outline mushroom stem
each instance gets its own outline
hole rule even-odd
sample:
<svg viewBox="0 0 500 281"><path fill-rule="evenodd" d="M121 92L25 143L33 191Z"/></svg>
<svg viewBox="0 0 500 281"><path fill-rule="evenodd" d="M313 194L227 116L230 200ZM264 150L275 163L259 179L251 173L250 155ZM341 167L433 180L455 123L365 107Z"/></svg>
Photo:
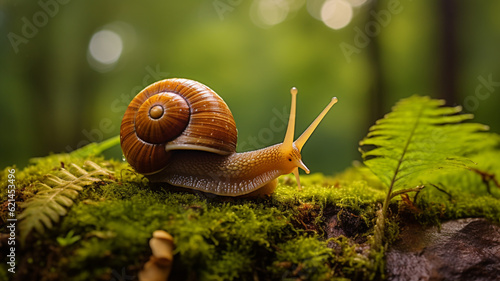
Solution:
<svg viewBox="0 0 500 281"><path fill-rule="evenodd" d="M139 271L139 281L164 281L168 280L172 267L173 259L173 251L175 247L172 236L168 233L162 230L158 230L153 232L153 236L150 240L149 243L152 251L152 255L149 260L144 266L143 270Z"/></svg>

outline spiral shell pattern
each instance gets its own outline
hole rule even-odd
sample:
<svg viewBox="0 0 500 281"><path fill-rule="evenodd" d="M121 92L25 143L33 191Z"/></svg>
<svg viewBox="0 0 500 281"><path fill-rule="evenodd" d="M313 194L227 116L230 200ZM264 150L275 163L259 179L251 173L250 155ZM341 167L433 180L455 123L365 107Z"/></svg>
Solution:
<svg viewBox="0 0 500 281"><path fill-rule="evenodd" d="M142 174L151 174L159 171L167 165L171 150L200 150L225 155L236 152L237 132L233 116L225 102L210 88L196 81L185 79L166 79L150 85L140 92L132 101L126 111L122 120L120 132L122 150L126 159L135 170Z"/></svg>

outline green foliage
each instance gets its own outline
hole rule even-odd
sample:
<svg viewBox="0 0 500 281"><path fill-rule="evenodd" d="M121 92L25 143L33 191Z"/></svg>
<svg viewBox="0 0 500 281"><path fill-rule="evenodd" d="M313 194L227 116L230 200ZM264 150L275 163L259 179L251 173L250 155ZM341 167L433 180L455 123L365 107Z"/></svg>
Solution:
<svg viewBox="0 0 500 281"><path fill-rule="evenodd" d="M390 192L400 188L417 185L421 183L427 173L444 169L467 168L474 163L465 156L492 145L492 140L487 135L479 132L487 130L488 126L472 123L461 123L472 118L472 114L459 114L461 107L442 107L444 100L432 100L428 97L413 96L398 102L392 111L370 128L368 135L360 143L360 150L365 164L389 188Z"/></svg>
<svg viewBox="0 0 500 281"><path fill-rule="evenodd" d="M73 230L70 230L65 237L57 237L57 243L63 247L64 247L68 246L76 242L81 239L81 236L79 235L73 235L75 234Z"/></svg>
<svg viewBox="0 0 500 281"><path fill-rule="evenodd" d="M435 171L466 169L475 164L469 157L482 150L487 150L498 144L498 136L491 134L484 133L489 127L475 123L463 123L473 117L471 114L459 114L462 107L444 107L444 100L434 100L427 97L413 96L400 101L394 106L392 111L370 128L368 135L360 143L360 150L364 163L386 186L388 190L382 209L378 214L374 235L374 249L379 251L384 235L389 201L395 196L414 191L419 192L428 183L432 183L436 176L432 175Z"/></svg>
<svg viewBox="0 0 500 281"><path fill-rule="evenodd" d="M453 219L467 217L483 217L495 222L500 223L500 187L496 183L500 177L500 150L495 150L487 149L471 156L471 158L475 163L473 171L464 173L463 171L458 170L433 179L437 186L441 188L446 189L450 196L434 188L427 188L418 194L416 205L421 211L415 214L418 220L422 223L431 223L436 224L443 220ZM485 178L481 174L486 174L489 176Z"/></svg>
<svg viewBox="0 0 500 281"><path fill-rule="evenodd" d="M33 229L36 229L39 233L43 233L45 228L52 228L54 223L58 223L61 216L65 216L67 212L66 208L72 207L75 198L76 198L83 187L103 180L99 177L110 177L113 173L90 161L86 161L84 167L90 170L90 172L74 164L70 164L70 169L60 168L58 175L50 174L45 176L44 182L37 182L38 193L19 205L25 210L17 217L20 221L20 239L23 243L26 238Z"/></svg>

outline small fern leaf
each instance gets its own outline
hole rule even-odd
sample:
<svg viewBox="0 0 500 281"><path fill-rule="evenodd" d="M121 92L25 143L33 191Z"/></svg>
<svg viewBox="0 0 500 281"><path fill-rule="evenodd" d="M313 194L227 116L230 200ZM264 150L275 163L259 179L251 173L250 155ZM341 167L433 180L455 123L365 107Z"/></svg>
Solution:
<svg viewBox="0 0 500 281"><path fill-rule="evenodd" d="M57 205L59 205L54 201L48 201L47 204L47 208L44 210L46 215L51 219L49 220L57 223L59 220L60 215L54 208L54 204ZM62 215L66 214L65 213L65 208L64 210Z"/></svg>
<svg viewBox="0 0 500 281"><path fill-rule="evenodd" d="M78 196L83 187L92 183L102 181L98 176L103 176L108 178L112 178L112 172L102 168L94 162L86 161L84 165L89 168L90 172L74 164L70 165L71 171L63 168L58 171L57 175L52 174L46 175L43 183L37 183L38 189L38 193L19 205L25 210L17 217L20 221L20 239L22 244L33 229L40 233L44 233L44 229L49 229L53 227L54 223L58 223L61 217L67 215L67 208L71 207Z"/></svg>
<svg viewBox="0 0 500 281"><path fill-rule="evenodd" d="M39 183L38 186L38 193L49 190L51 190L51 187L48 185L43 183Z"/></svg>
<svg viewBox="0 0 500 281"><path fill-rule="evenodd" d="M113 174L114 173L106 169L91 161L88 160L84 162L84 167L86 168L90 168L94 171L90 172L90 175L96 175L112 177Z"/></svg>
<svg viewBox="0 0 500 281"><path fill-rule="evenodd" d="M66 210L60 202L62 201L60 200L65 201L63 202L70 205L68 207L72 205L73 200L72 202L69 198L63 196L59 196L59 197L54 198L54 201L49 201L48 206L55 212L52 212L53 215L51 216L52 220L57 222L59 218L59 216L63 216L66 215L67 211ZM72 203L68 203L69 200Z"/></svg>
<svg viewBox="0 0 500 281"><path fill-rule="evenodd" d="M54 175L50 174L48 175L46 175L44 181L46 184L47 185L51 187L58 186L60 186L64 184L65 182L64 180Z"/></svg>
<svg viewBox="0 0 500 281"><path fill-rule="evenodd" d="M72 174L67 170L63 168L61 168L58 178L59 178L66 181L73 181L77 179L78 177ZM77 175L80 176L82 175Z"/></svg>
<svg viewBox="0 0 500 281"><path fill-rule="evenodd" d="M82 168L73 163L71 163L70 167L74 170L73 174L80 176L87 174L88 172Z"/></svg>
<svg viewBox="0 0 500 281"><path fill-rule="evenodd" d="M444 101L432 99L428 97L412 96L397 103L393 108L392 112L387 114L370 128L368 135L360 143L360 150L364 162L381 180L389 189L389 193L393 190L407 186L414 186L420 184L427 173L437 170L467 168L474 163L465 156L479 150L488 140L482 132L488 130L487 126L474 123L461 123L474 117L470 114L459 114L462 107L444 107Z"/></svg>
<svg viewBox="0 0 500 281"><path fill-rule="evenodd" d="M73 200L69 199L71 198L75 198L78 194L68 194L68 192L63 192L65 196L60 196L54 199L60 206L58 206L65 210L63 207L69 207L73 204ZM64 215L63 213L62 215Z"/></svg>
<svg viewBox="0 0 500 281"><path fill-rule="evenodd" d="M52 228L52 222L50 218L50 215L46 213L42 213L44 214L40 214L40 221L48 228ZM38 229L36 230L40 231L40 229L43 231L43 227L40 223L40 228L36 228Z"/></svg>

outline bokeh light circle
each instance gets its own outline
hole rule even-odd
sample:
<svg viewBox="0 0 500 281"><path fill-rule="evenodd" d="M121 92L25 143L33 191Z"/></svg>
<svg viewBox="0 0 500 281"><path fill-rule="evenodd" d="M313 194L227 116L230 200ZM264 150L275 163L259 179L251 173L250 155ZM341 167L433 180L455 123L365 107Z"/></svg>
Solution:
<svg viewBox="0 0 500 281"><path fill-rule="evenodd" d="M123 49L123 41L119 34L111 30L104 29L94 33L90 40L88 49L90 62L94 68L104 69L116 63L120 57L122 53Z"/></svg>
<svg viewBox="0 0 500 281"><path fill-rule="evenodd" d="M351 20L353 16L353 10L351 5L343 0L327 0L323 5L321 9L321 19L324 23L324 24L333 29L337 30L342 28L348 25Z"/></svg>

